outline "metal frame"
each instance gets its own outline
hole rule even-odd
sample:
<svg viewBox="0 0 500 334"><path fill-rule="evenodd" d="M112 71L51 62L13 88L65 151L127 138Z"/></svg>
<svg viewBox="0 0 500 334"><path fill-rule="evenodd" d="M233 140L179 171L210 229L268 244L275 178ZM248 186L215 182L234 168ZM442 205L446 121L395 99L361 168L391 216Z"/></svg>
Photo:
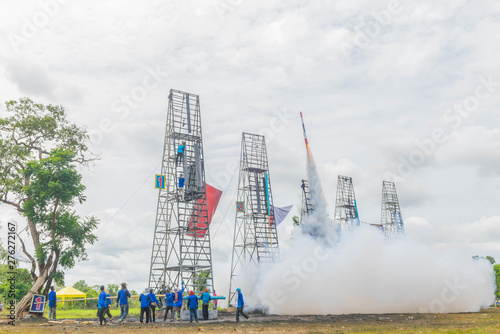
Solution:
<svg viewBox="0 0 500 334"><path fill-rule="evenodd" d="M382 194L382 199L381 222L386 236L403 235L405 234L404 225L402 217L398 198L394 182L383 181Z"/></svg>
<svg viewBox="0 0 500 334"><path fill-rule="evenodd" d="M274 221L273 204L266 145L264 136L243 132L242 137L239 180L238 184L237 201L245 201L245 212L236 212L229 292L229 306L236 302L235 279L242 272L243 266L247 266L257 274L263 265L274 263L279 260L279 246L276 225Z"/></svg>
<svg viewBox="0 0 500 334"><path fill-rule="evenodd" d="M159 190L157 209L148 286L158 291L174 286L179 286L182 282L196 293L201 293L205 286L212 291L213 285L213 275L209 226L203 227L196 223L207 218L206 191L200 105L198 95L171 89L168 100L168 110L162 164L162 175L166 175L165 188ZM185 188L184 201L180 200L178 192L178 177L181 172L185 175ZM176 166L177 147L184 140L186 144L182 162ZM206 275L207 279L200 279L200 275Z"/></svg>
<svg viewBox="0 0 500 334"><path fill-rule="evenodd" d="M311 200L311 196L309 188L309 181L303 178L301 186L302 192L302 201L300 217L300 223L302 224L304 221L305 217L313 212L313 206Z"/></svg>
<svg viewBox="0 0 500 334"><path fill-rule="evenodd" d="M353 178L349 177L339 175L338 177L337 190L335 212L334 219L339 225L341 231L348 231L352 229L360 224L359 219L356 201L352 179Z"/></svg>

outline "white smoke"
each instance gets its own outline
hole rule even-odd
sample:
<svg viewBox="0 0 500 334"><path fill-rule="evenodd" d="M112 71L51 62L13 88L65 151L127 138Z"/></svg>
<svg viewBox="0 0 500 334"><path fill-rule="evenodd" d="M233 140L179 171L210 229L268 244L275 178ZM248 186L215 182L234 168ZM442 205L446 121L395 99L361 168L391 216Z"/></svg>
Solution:
<svg viewBox="0 0 500 334"><path fill-rule="evenodd" d="M246 305L257 308L265 308L272 314L335 314L358 313L441 313L478 311L494 302L495 283L492 265L486 260L475 260L457 250L441 252L407 238L386 239L380 231L366 225L338 239L334 222L326 217L326 204L323 198L320 183L313 164L310 164L309 176L314 204L314 212L293 238L286 254L281 253L281 262L262 269L257 284L241 281L242 286L247 286Z"/></svg>

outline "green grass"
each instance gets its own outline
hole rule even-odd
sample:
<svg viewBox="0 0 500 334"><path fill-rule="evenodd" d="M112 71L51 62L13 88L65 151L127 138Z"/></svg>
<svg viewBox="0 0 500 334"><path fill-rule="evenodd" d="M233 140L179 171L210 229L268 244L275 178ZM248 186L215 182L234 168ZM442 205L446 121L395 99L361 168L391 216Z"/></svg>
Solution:
<svg viewBox="0 0 500 334"><path fill-rule="evenodd" d="M58 319L68 319L89 318L97 318L97 308L81 309L77 309L65 308L65 309L58 307L57 310L57 315L56 315ZM129 308L129 316L140 316L140 308ZM113 306L110 310L112 317L116 317L120 315L120 309ZM43 316L48 318L48 308Z"/></svg>

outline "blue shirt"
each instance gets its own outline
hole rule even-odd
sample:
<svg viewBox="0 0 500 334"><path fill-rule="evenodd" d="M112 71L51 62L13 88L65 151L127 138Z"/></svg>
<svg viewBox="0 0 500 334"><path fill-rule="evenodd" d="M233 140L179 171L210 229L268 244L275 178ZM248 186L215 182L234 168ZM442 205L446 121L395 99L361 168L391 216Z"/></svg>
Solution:
<svg viewBox="0 0 500 334"><path fill-rule="evenodd" d="M151 302L155 302L158 305L159 302L156 296L152 291L148 296L150 297L151 301Z"/></svg>
<svg viewBox="0 0 500 334"><path fill-rule="evenodd" d="M177 300L178 301L174 302L174 306L177 307L182 306L182 295L184 291L184 286L182 286L182 290L177 293Z"/></svg>
<svg viewBox="0 0 500 334"><path fill-rule="evenodd" d="M99 296L98 303L98 307L107 307L107 297L105 292L103 291L102 291Z"/></svg>
<svg viewBox="0 0 500 334"><path fill-rule="evenodd" d="M128 298L132 297L131 296L130 292L127 289L123 289L118 292L117 303L119 302L120 305L128 304Z"/></svg>
<svg viewBox="0 0 500 334"><path fill-rule="evenodd" d="M111 304L111 301L110 294L108 293L105 295L108 297L107 300L107 306L108 308Z"/></svg>
<svg viewBox="0 0 500 334"><path fill-rule="evenodd" d="M208 304L211 299L210 294L208 292L204 292L201 297L203 304Z"/></svg>
<svg viewBox="0 0 500 334"><path fill-rule="evenodd" d="M56 307L56 293L53 289L51 292L50 291L48 297L49 301L49 307Z"/></svg>
<svg viewBox="0 0 500 334"><path fill-rule="evenodd" d="M178 187L180 188L184 187L185 179L184 177L180 178L179 179Z"/></svg>
<svg viewBox="0 0 500 334"><path fill-rule="evenodd" d="M141 308L145 307L149 307L151 303L151 299L149 295L143 294L141 294L139 298L139 300L141 303Z"/></svg>
<svg viewBox="0 0 500 334"><path fill-rule="evenodd" d="M182 144L178 146L177 153L184 153L185 145Z"/></svg>
<svg viewBox="0 0 500 334"><path fill-rule="evenodd" d="M173 306L175 295L174 293L167 293L166 296L166 305L169 306Z"/></svg>
<svg viewBox="0 0 500 334"><path fill-rule="evenodd" d="M190 309L197 309L198 307L198 296L197 296L193 294L187 297L188 301L188 305Z"/></svg>
<svg viewBox="0 0 500 334"><path fill-rule="evenodd" d="M240 308L243 307L244 303L243 294L242 296L241 290L238 295L238 306L236 306Z"/></svg>

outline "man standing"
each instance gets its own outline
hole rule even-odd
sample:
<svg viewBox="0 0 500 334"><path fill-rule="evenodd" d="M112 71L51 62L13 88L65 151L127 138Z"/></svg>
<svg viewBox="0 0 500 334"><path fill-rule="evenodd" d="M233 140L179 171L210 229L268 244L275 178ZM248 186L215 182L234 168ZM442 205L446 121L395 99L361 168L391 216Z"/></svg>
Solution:
<svg viewBox="0 0 500 334"><path fill-rule="evenodd" d="M117 306L120 305L120 323L122 323L128 314L129 310L128 298L132 297L130 293L127 289L127 285L124 281L122 284L121 282L121 289L118 293L117 302Z"/></svg>
<svg viewBox="0 0 500 334"><path fill-rule="evenodd" d="M246 319L249 319L249 317L244 311L244 301L242 293L240 288L237 288L236 291L238 294L238 303L236 315L236 319L237 323L239 320L239 316L240 312Z"/></svg>
<svg viewBox="0 0 500 334"><path fill-rule="evenodd" d="M140 295L139 300L141 304L140 319L140 323L143 323L144 315L145 312L146 316L146 324L150 323L150 308L151 300L149 294L149 290L146 288L144 292Z"/></svg>
<svg viewBox="0 0 500 334"><path fill-rule="evenodd" d="M184 201L185 195L185 179L182 173L180 173L179 176L178 181L179 179L178 185L179 199L180 201Z"/></svg>
<svg viewBox="0 0 500 334"><path fill-rule="evenodd" d="M174 289L174 304L175 310L177 314L177 321L179 321L181 317L181 310L183 301L182 296L185 288L184 287L184 282L182 282L182 290L180 290L177 288Z"/></svg>
<svg viewBox="0 0 500 334"><path fill-rule="evenodd" d="M149 295L151 301L150 305L151 311L151 317L150 317L152 322L155 322L155 310L157 305L158 307L158 300L154 292L153 293L153 289L150 289L149 292L150 292Z"/></svg>
<svg viewBox="0 0 500 334"><path fill-rule="evenodd" d="M104 323L104 326L107 322L104 317L105 314L107 309L107 299L106 292L103 290L105 289L103 285L101 285L100 290L101 292L98 299L98 310L97 315L99 319L101 327Z"/></svg>
<svg viewBox="0 0 500 334"><path fill-rule="evenodd" d="M194 317L196 321L197 324L198 322L198 317L197 313L198 307L198 296L195 295L193 290L191 290L189 294L190 294L188 298L187 296L188 302L188 304L190 312L190 323L192 323Z"/></svg>
<svg viewBox="0 0 500 334"><path fill-rule="evenodd" d="M55 321L56 319L56 309L57 307L56 294L54 286L51 286L50 288L51 292L50 290L48 297L49 301L49 321L51 320Z"/></svg>
<svg viewBox="0 0 500 334"><path fill-rule="evenodd" d="M205 288L204 292L201 297L202 301L202 311L204 321L209 319L209 303L211 299L210 295L207 288Z"/></svg>
<svg viewBox="0 0 500 334"><path fill-rule="evenodd" d="M185 149L185 143L184 141L178 146L177 151L177 153L175 161L176 168L178 166L178 162L180 159L181 163L183 161L183 157Z"/></svg>
<svg viewBox="0 0 500 334"><path fill-rule="evenodd" d="M168 289L167 292L165 296L166 309L164 317L164 320L165 322L169 311L171 312L171 319L173 322L174 318L174 300L175 296L173 292L172 294Z"/></svg>

